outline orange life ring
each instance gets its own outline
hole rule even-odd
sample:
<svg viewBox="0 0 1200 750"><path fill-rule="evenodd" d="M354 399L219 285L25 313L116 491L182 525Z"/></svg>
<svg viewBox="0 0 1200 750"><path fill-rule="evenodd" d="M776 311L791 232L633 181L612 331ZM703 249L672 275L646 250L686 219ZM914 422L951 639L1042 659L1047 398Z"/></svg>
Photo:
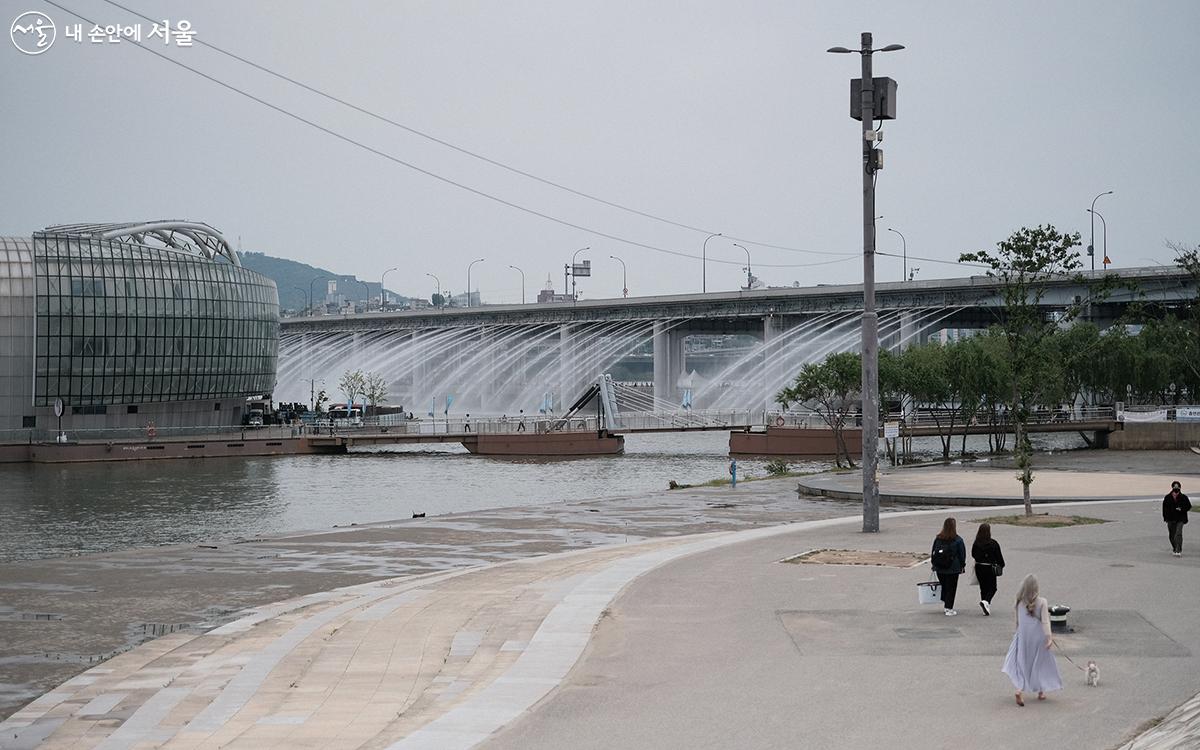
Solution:
<svg viewBox="0 0 1200 750"><path fill-rule="evenodd" d="M156 429L153 425L149 425L146 429L146 433L148 438L152 439L156 437L157 433Z"/></svg>
<svg viewBox="0 0 1200 750"><path fill-rule="evenodd" d="M775 423L776 427L783 427L785 424L785 418L781 415L776 418Z"/></svg>

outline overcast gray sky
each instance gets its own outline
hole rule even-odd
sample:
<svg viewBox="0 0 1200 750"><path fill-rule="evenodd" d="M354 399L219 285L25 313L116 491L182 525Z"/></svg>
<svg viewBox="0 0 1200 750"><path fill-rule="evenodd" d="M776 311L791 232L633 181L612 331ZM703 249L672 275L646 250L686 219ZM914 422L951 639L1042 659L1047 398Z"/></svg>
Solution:
<svg viewBox="0 0 1200 750"><path fill-rule="evenodd" d="M1022 225L1048 223L1089 236L1088 206L1096 193L1115 190L1096 204L1108 223L1108 251L1117 267L1171 262L1163 241L1200 242L1196 190L1200 140L1189 131L1200 121L1200 2L930 2L922 3L702 2L186 2L119 0L147 17L189 20L199 38L446 141L555 182L673 221L758 242L848 256L779 251L747 242L758 275L771 285L855 282L861 278L861 189L858 124L848 117L848 79L858 76L859 56L826 54L830 45L857 47L860 31L873 31L877 46L902 42L907 50L875 56L876 72L899 81L898 118L884 127L885 168L878 179L879 249L899 253L903 231L910 255L952 261L963 251L988 248ZM595 276L578 282L585 299L620 295L623 257L633 295L700 291L702 264L555 223L453 187L311 128L125 43L77 43L62 34L72 16L39 0L0 0L6 27L24 10L42 10L59 26L55 46L40 56L23 55L5 39L0 67L5 170L0 185L0 233L22 235L54 223L178 217L206 221L251 249L377 280L389 266L388 288L425 297L432 289L431 272L456 293L465 288L467 262L483 256L472 277L487 302L518 301L523 267L530 298L549 276L561 292L563 262L587 244ZM627 213L512 174L304 92L200 46L167 48L148 42L190 66L380 151L514 204L616 237L699 257L705 234ZM744 251L717 237L709 250L708 289L734 289L743 279ZM55 0L94 21L149 24L101 0ZM920 279L964 275L955 265L916 260ZM879 280L899 280L901 259L879 257Z"/></svg>

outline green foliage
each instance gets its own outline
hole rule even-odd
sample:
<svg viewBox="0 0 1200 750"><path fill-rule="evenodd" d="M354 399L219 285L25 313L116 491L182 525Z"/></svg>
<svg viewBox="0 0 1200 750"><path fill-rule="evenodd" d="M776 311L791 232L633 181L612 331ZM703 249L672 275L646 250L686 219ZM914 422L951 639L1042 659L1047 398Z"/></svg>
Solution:
<svg viewBox="0 0 1200 750"><path fill-rule="evenodd" d="M363 396L369 407L377 408L388 400L388 383L380 373L370 372L365 374L363 381Z"/></svg>
<svg viewBox="0 0 1200 750"><path fill-rule="evenodd" d="M356 397L364 392L367 386L366 375L360 370L355 370L351 371L346 371L339 380L338 387L346 397L348 407L354 404Z"/></svg>
<svg viewBox="0 0 1200 750"><path fill-rule="evenodd" d="M786 411L792 404L809 403L826 424L833 430L836 445L835 464L840 467L843 456L850 466L854 465L845 444L843 431L861 388L861 357L856 353L843 352L829 355L822 362L805 364L792 383L777 394L776 399Z"/></svg>
<svg viewBox="0 0 1200 750"><path fill-rule="evenodd" d="M782 476L788 474L790 467L787 461L777 458L770 461L764 466L769 475L774 476Z"/></svg>
<svg viewBox="0 0 1200 750"><path fill-rule="evenodd" d="M1022 228L998 244L995 252L983 251L961 254L960 262L980 263L988 267L987 275L999 281L1004 307L1003 318L997 329L1003 337L1010 365L1008 410L1014 425L1015 438L1014 447L1024 492L1026 515L1033 514L1028 489L1033 480L1032 451L1026 433L1031 407L1049 398L1051 389L1057 387L1054 375L1046 366L1047 340L1059 324L1073 319L1081 311L1080 303L1069 309L1056 321L1044 317L1040 305L1049 282L1077 271L1082 265L1078 253L1072 249L1079 245L1079 234L1060 234L1051 224L1032 228Z"/></svg>

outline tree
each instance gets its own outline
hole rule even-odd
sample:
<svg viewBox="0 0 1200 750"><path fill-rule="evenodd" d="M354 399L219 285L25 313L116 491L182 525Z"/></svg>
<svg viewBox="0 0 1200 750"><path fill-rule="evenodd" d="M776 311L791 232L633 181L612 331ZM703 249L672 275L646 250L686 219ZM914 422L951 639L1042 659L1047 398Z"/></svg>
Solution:
<svg viewBox="0 0 1200 750"><path fill-rule="evenodd" d="M366 378L361 370L345 371L340 379L338 386L347 398L347 409L352 408L355 401L356 396L363 393L366 387Z"/></svg>
<svg viewBox="0 0 1200 750"><path fill-rule="evenodd" d="M326 391L322 388L318 393L315 399L314 410L315 408L315 413L319 415L323 413L323 405L329 400Z"/></svg>
<svg viewBox="0 0 1200 750"><path fill-rule="evenodd" d="M861 388L861 369L860 356L854 353L845 352L828 355L821 363L806 363L792 383L777 394L775 399L786 409L793 403L812 403L814 410L833 431L835 443L835 464L841 468L843 456L851 469L855 466L845 443L844 430L848 417Z"/></svg>
<svg viewBox="0 0 1200 750"><path fill-rule="evenodd" d="M1069 305L1057 321L1043 317L1041 305L1049 281L1062 278L1078 271L1082 265L1078 253L1072 249L1079 245L1079 233L1061 234L1051 224L1032 228L1024 227L997 245L996 251L979 251L960 255L960 262L980 263L988 267L987 275L1000 282L1000 292L1004 308L999 330L1011 365L1008 394L1008 410L1014 429L1014 452L1021 482L1026 516L1032 516L1030 486L1034 478L1032 448L1028 438L1028 423L1032 407L1043 402L1043 395L1051 384L1046 381L1042 359L1046 350L1045 343L1059 324L1068 322L1079 314L1080 303Z"/></svg>
<svg viewBox="0 0 1200 750"><path fill-rule="evenodd" d="M388 397L388 383L380 373L370 372L365 375L363 392L364 400L368 403L370 408L378 409L378 406L386 401Z"/></svg>

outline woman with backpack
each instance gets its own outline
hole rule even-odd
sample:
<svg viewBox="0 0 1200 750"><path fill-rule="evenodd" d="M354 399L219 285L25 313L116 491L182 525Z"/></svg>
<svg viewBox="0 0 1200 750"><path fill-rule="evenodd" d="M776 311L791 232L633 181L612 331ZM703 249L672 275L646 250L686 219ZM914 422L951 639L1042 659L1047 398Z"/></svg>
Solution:
<svg viewBox="0 0 1200 750"><path fill-rule="evenodd" d="M990 523L981 523L970 554L974 560L974 571L980 586L980 607L986 616L991 614L991 601L997 590L997 577L1001 575L1005 563L1000 546L992 537Z"/></svg>
<svg viewBox="0 0 1200 750"><path fill-rule="evenodd" d="M945 616L953 616L957 615L954 605L959 576L966 568L966 552L965 543L956 531L956 519L952 517L945 519L942 528L934 540L931 552L931 562L940 584Z"/></svg>

